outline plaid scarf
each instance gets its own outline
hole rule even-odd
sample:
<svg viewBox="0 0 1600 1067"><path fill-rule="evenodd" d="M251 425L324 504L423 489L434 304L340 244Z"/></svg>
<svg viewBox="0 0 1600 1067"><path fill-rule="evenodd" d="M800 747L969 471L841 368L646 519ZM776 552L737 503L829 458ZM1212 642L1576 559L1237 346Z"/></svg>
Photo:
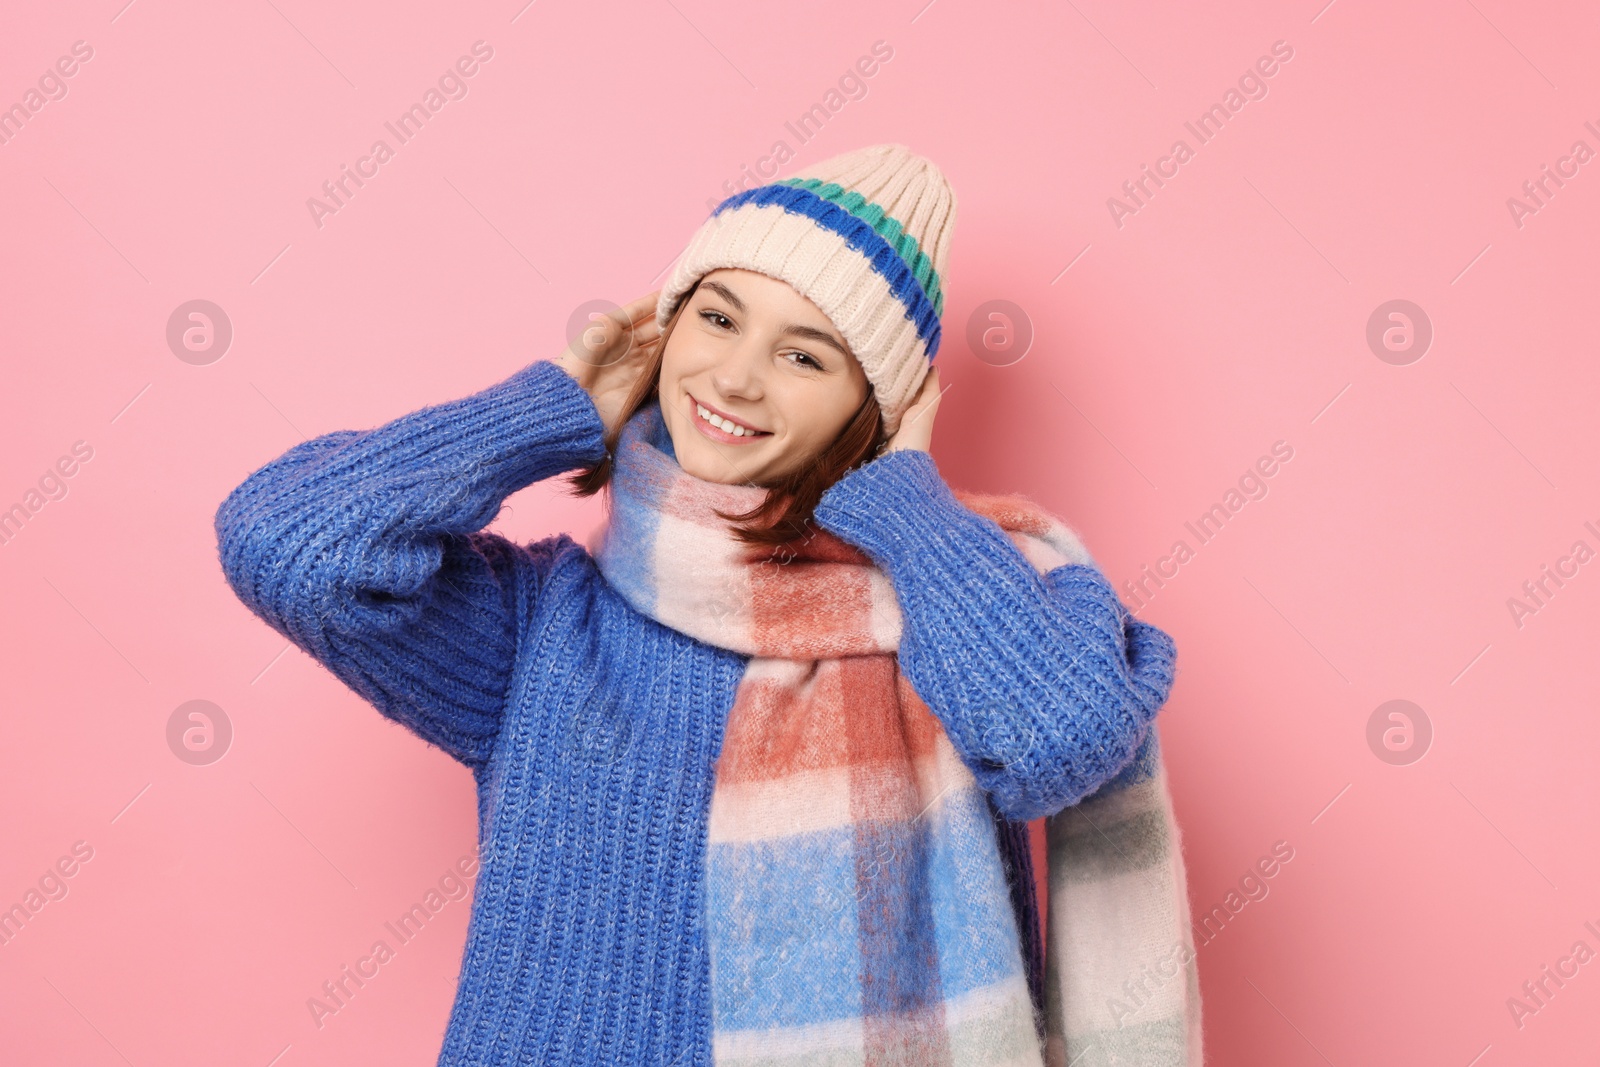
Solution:
<svg viewBox="0 0 1600 1067"><path fill-rule="evenodd" d="M1199 1003L1181 851L1153 725L1132 764L1090 797L1048 820L1049 934L1041 930L1028 825L1000 817L954 749L939 721L898 668L901 612L889 579L863 552L819 527L808 540L766 550L737 542L714 512L747 512L767 490L698 480L677 465L656 399L625 425L613 463L609 512L594 555L609 584L637 609L688 636L748 655L715 769L705 868L715 1062L751 1067L1052 1065L1199 1066ZM1040 573L1068 562L1092 562L1072 530L1024 498L954 492L962 504L995 520Z"/></svg>

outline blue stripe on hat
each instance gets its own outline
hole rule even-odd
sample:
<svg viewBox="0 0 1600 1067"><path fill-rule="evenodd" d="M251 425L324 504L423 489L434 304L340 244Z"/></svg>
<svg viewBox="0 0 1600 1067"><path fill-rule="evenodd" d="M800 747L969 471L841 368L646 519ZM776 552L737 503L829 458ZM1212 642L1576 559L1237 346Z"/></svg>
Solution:
<svg viewBox="0 0 1600 1067"><path fill-rule="evenodd" d="M930 258L916 237L906 231L898 219L889 215L882 206L865 198L857 191L815 178L788 178L778 183L809 190L826 200L833 201L870 225L893 247L907 263L933 305L936 314L942 316L944 305L942 280Z"/></svg>
<svg viewBox="0 0 1600 1067"><path fill-rule="evenodd" d="M747 204L781 206L785 211L803 216L843 238L851 248L861 253L888 284L891 292L902 304L908 317L915 325L930 363L938 352L942 332L939 314L920 284L913 269L900 254L872 225L833 201L825 199L810 190L777 182L743 191L722 201L712 213L712 217Z"/></svg>

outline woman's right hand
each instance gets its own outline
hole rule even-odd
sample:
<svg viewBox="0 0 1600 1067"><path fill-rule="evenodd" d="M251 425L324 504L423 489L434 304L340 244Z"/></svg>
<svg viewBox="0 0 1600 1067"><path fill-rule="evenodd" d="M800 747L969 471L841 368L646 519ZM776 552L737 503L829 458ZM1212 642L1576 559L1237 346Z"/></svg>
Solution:
<svg viewBox="0 0 1600 1067"><path fill-rule="evenodd" d="M661 329L655 318L660 290L656 290L605 316L595 316L589 326L553 361L570 374L589 394L601 416L608 433L612 430L633 387L661 340Z"/></svg>

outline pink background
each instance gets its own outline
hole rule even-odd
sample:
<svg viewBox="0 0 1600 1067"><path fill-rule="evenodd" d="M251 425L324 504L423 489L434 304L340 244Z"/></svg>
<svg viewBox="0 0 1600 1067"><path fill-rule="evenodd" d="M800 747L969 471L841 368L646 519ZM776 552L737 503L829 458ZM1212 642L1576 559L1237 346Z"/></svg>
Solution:
<svg viewBox="0 0 1600 1067"><path fill-rule="evenodd" d="M454 901L320 1029L305 1004L474 847L471 774L377 714L243 608L219 574L211 522L218 503L246 474L309 435L364 426L478 390L559 349L578 305L651 292L723 186L785 140L799 166L863 144L899 140L940 163L959 195L934 455L953 486L1028 493L1073 523L1119 586L1187 539L1194 554L1140 611L1177 638L1180 677L1160 720L1198 920L1282 840L1294 856L1199 952L1209 1063L1277 1065L1569 1063L1600 1046L1600 962L1589 962L1519 1027L1506 1002L1600 925L1595 706L1600 562L1589 561L1519 627L1507 602L1600 524L1594 323L1600 161L1590 161L1519 227L1506 202L1581 139L1600 150L1600 13L1584 3L1206 5L896 3L323 5L291 0L226 5L114 0L14 10L0 39L0 106L23 96L80 39L94 54L0 151L5 227L0 509L20 504L78 440L94 453L0 550L6 746L0 760L0 907L16 903L80 840L94 855L0 952L0 1023L11 1064L433 1064L452 999L470 905ZM305 202L350 165L478 39L494 57L320 229ZM524 539L592 529L601 512L544 484L513 497L497 528ZM1368 317L1393 298L1414 301L1433 324L1432 347L1406 366L1380 360L1365 340ZM167 747L168 718L195 698L221 706L235 734L221 761L193 767ZM167 347L167 318L189 299L215 301L235 330L223 358L194 366ZM1368 718L1393 698L1418 704L1434 731L1423 759L1392 766L1368 747ZM1206 145L1184 130L1281 39L1294 54ZM1204 546L1186 529L1281 439L1294 454ZM1035 331L1024 358L969 347L967 323L988 300L1012 301ZM1182 136L1196 154L1119 228L1106 202ZM804 145L789 127L881 40L894 52Z"/></svg>

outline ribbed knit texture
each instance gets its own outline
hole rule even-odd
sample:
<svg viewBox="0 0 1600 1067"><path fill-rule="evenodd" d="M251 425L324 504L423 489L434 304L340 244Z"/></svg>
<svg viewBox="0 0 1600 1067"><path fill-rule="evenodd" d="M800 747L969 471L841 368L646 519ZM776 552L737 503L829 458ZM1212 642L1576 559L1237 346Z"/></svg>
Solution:
<svg viewBox="0 0 1600 1067"><path fill-rule="evenodd" d="M604 580L590 554L564 534L523 546L484 530L508 495L536 481L599 460L604 428L589 396L555 363L537 362L478 394L415 411L371 431L336 431L294 447L250 476L223 501L215 521L222 570L241 601L381 711L472 768L479 791L481 865L456 997L440 1056L440 1064L710 1064L712 1057L705 859L714 767L747 656L697 640L638 611ZM1041 581L995 526L953 501L925 452L893 452L833 486L818 518L882 562L910 618L901 650L905 670L929 704L947 713L951 739L1000 809L1019 819L1057 811L1139 764L1153 759L1155 734L1148 724L1171 682L1171 639L1134 619L1128 651L1147 665L1135 679L1118 660L1124 613L1103 577L1086 565L1058 568ZM1045 740L1051 754L1033 759L992 726L994 708ZM1047 703L1070 700L1078 725L1065 730Z"/></svg>

